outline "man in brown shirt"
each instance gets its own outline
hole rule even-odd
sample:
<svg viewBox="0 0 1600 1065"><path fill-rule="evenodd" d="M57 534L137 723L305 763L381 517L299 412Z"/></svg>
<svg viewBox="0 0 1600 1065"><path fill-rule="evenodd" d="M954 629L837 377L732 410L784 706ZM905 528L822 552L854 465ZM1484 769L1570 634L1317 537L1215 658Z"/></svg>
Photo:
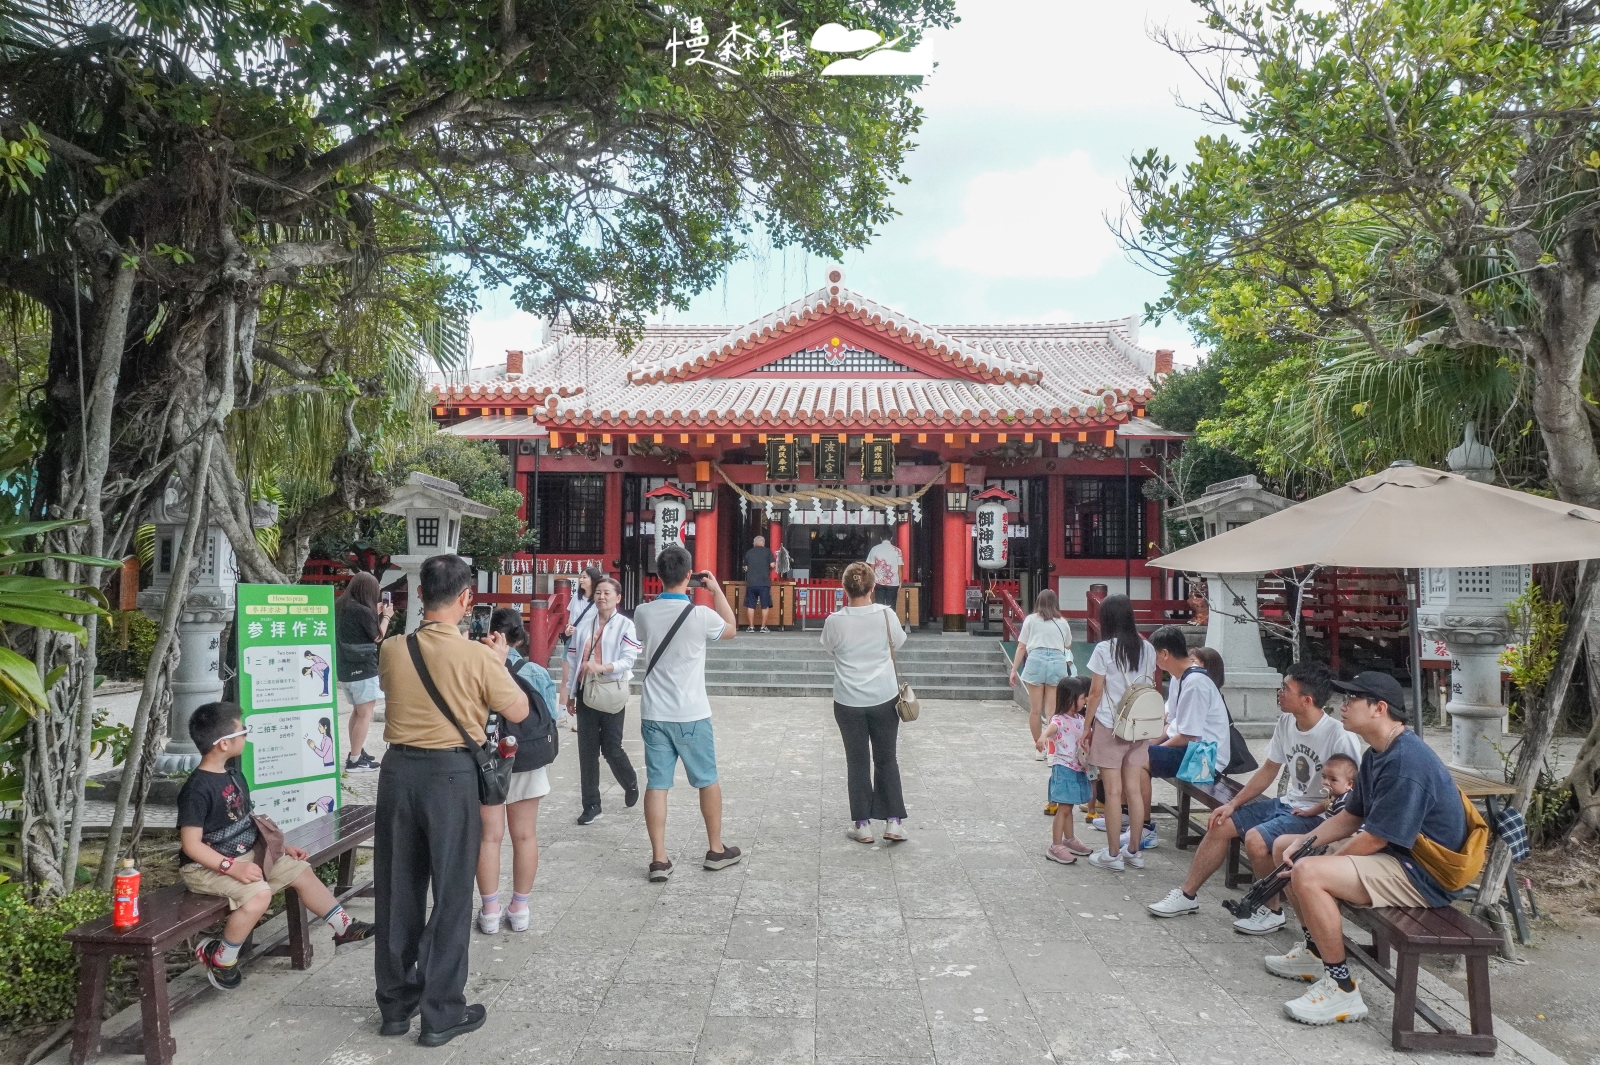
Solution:
<svg viewBox="0 0 1600 1065"><path fill-rule="evenodd" d="M419 1009L422 1017L419 1045L438 1046L484 1025L486 1008L465 1002L473 884L481 826L476 763L461 734L427 692L412 662L409 641L414 638L439 694L476 745L485 742L487 717L492 711L513 722L526 718L529 702L505 668L506 640L496 632L480 643L465 639L458 626L471 609L473 571L458 555L440 555L424 562L415 594L422 596L423 622L411 638L386 640L380 650L379 676L386 698L385 738L389 745L380 769L374 850L376 999L382 1015L382 1035L405 1035Z"/></svg>

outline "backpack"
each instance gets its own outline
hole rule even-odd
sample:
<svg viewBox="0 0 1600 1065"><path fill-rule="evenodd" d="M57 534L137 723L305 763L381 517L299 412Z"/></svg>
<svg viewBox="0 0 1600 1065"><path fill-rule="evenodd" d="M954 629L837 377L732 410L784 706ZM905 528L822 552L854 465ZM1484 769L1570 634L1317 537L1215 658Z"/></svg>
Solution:
<svg viewBox="0 0 1600 1065"><path fill-rule="evenodd" d="M507 668L513 680L526 696L529 704L529 715L521 722L500 721L502 733L517 736L517 752L513 765L513 772L526 772L546 766L555 761L559 748L559 734L554 720L542 696L532 683L517 673L508 661Z"/></svg>
<svg viewBox="0 0 1600 1065"><path fill-rule="evenodd" d="M1117 738L1131 742L1157 738L1164 734L1166 710L1165 699L1149 678L1130 678L1124 672L1124 679L1128 681L1127 687L1115 706L1113 732Z"/></svg>

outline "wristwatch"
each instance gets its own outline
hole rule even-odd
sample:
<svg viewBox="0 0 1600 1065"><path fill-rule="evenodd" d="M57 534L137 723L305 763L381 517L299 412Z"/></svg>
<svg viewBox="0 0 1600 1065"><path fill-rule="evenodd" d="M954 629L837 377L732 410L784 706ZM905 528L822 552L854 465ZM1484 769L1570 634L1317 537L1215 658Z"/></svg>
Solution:
<svg viewBox="0 0 1600 1065"><path fill-rule="evenodd" d="M227 857L223 857L217 871L226 875L234 863L232 859Z"/></svg>

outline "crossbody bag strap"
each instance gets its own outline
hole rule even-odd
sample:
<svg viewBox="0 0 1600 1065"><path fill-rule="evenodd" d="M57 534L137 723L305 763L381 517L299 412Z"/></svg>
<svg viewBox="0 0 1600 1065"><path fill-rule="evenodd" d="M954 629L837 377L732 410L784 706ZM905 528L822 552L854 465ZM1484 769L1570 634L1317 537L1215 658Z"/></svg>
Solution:
<svg viewBox="0 0 1600 1065"><path fill-rule="evenodd" d="M895 677L895 681L898 689L899 684L898 673L898 664L896 650L892 638L892 630L889 619L891 611L885 610L884 613L886 628L886 638L888 641L892 667Z"/></svg>
<svg viewBox="0 0 1600 1065"><path fill-rule="evenodd" d="M405 638L412 662L424 687L439 710L456 728L461 735L469 751L479 746L470 735L442 697L432 678L420 649L417 633L412 633Z"/></svg>
<svg viewBox="0 0 1600 1065"><path fill-rule="evenodd" d="M609 618L606 622L598 624L591 643L590 653L586 656L604 664L603 649L603 634L609 623Z"/></svg>
<svg viewBox="0 0 1600 1065"><path fill-rule="evenodd" d="M647 665L644 676L647 678L668 646L694 609L695 605L692 601L679 615L661 643L656 649Z"/></svg>
<svg viewBox="0 0 1600 1065"><path fill-rule="evenodd" d="M594 607L593 601L590 600L573 624L576 631L576 626L580 625Z"/></svg>

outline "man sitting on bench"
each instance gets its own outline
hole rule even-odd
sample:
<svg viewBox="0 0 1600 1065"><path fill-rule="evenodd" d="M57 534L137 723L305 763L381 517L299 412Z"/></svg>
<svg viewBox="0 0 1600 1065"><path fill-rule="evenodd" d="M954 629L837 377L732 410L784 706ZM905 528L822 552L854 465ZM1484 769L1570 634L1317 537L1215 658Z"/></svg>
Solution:
<svg viewBox="0 0 1600 1065"><path fill-rule="evenodd" d="M1322 774L1328 759L1336 753L1355 759L1361 750L1354 737L1322 709L1332 692L1333 677L1324 664L1306 659L1290 667L1276 696L1280 713L1263 763L1233 800L1213 810L1183 885L1146 908L1156 917L1176 917L1199 912L1198 890L1226 862L1232 840L1241 836L1255 876L1262 877L1274 869L1273 842L1281 836L1307 833L1321 823L1321 816L1310 812L1328 797ZM1237 932L1262 936L1285 924L1280 902L1275 901L1276 911L1265 906L1233 923ZM1259 798L1267 789L1274 786L1284 764L1290 767L1288 790L1282 798Z"/></svg>
<svg viewBox="0 0 1600 1065"><path fill-rule="evenodd" d="M1369 744L1345 808L1309 834L1322 844L1335 844L1328 854L1291 863L1289 898L1301 920L1304 942L1285 955L1265 957L1267 971L1284 978L1317 981L1303 996L1284 1004L1292 1019L1315 1025L1364 1019L1368 1010L1346 963L1340 902L1359 907L1441 907L1463 894L1445 890L1413 852L1461 851L1467 842L1468 828L1463 797L1441 760L1418 734L1406 728L1407 715L1402 687L1388 674L1368 671L1333 686L1348 695L1343 711L1343 727ZM1292 853L1301 840L1291 837L1280 844Z"/></svg>
<svg viewBox="0 0 1600 1065"><path fill-rule="evenodd" d="M267 873L252 859L259 835L251 815L252 800L237 760L244 750L246 737L241 708L235 703L210 702L195 709L189 723L190 736L203 758L181 788L176 802L182 859L179 873L188 891L227 898L231 912L221 937L202 940L195 953L212 985L221 990L235 990L243 980L237 962L245 940L268 907L275 892L293 887L303 903L332 927L336 946L369 938L373 925L352 919L306 861L306 851L288 846Z"/></svg>

